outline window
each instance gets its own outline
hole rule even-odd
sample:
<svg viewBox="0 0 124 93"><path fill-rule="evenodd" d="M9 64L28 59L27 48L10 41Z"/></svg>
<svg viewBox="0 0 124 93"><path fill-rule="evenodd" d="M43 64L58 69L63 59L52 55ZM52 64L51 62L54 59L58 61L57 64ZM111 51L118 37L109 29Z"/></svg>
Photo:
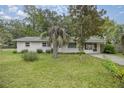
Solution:
<svg viewBox="0 0 124 93"><path fill-rule="evenodd" d="M42 44L43 47L46 47L47 45L46 41L45 43L44 41Z"/></svg>
<svg viewBox="0 0 124 93"><path fill-rule="evenodd" d="M30 42L25 42L25 46L28 47L30 46Z"/></svg>
<svg viewBox="0 0 124 93"><path fill-rule="evenodd" d="M86 43L85 46L85 50L92 50L92 44L90 43Z"/></svg>
<svg viewBox="0 0 124 93"><path fill-rule="evenodd" d="M76 48L76 43L69 43L68 46L68 48Z"/></svg>

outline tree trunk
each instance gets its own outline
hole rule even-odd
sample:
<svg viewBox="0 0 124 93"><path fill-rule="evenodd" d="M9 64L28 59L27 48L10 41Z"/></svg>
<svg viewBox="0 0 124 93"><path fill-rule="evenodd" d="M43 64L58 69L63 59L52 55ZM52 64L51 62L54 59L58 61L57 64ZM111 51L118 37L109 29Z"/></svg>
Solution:
<svg viewBox="0 0 124 93"><path fill-rule="evenodd" d="M58 57L58 48L56 40L53 44L53 57L56 58Z"/></svg>
<svg viewBox="0 0 124 93"><path fill-rule="evenodd" d="M84 49L85 44L83 42L80 48L80 53L81 51L80 56L80 62L85 61L83 62L87 61L85 59L85 55L83 55Z"/></svg>
<svg viewBox="0 0 124 93"><path fill-rule="evenodd" d="M84 51L85 41L84 39L82 43L82 41L78 42L80 43L79 49L81 53L82 52Z"/></svg>

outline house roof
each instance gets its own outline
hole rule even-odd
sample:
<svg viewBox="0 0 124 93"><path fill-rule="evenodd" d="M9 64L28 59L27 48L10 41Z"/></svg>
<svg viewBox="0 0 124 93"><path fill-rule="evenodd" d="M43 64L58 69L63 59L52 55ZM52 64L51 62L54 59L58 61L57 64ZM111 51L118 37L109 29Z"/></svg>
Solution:
<svg viewBox="0 0 124 93"><path fill-rule="evenodd" d="M21 42L26 41L24 42L28 41L34 42L38 41L36 42L41 41L48 41L48 38L34 37L23 37L21 38L15 39L12 41L17 41L18 42L19 41ZM88 43L105 43L105 40L103 38L97 37L92 37L89 39L85 41ZM72 37L70 41L73 42Z"/></svg>
<svg viewBox="0 0 124 93"><path fill-rule="evenodd" d="M105 43L106 42L105 39L98 37L94 37L96 36L92 37L89 37L91 38L86 41L87 42L91 42L94 43L92 42L96 43L94 42L101 43Z"/></svg>
<svg viewBox="0 0 124 93"><path fill-rule="evenodd" d="M41 40L41 37L24 37L16 39L12 40L14 41L18 41L16 42L21 41L33 41L31 42L36 41L48 41L48 38L42 38Z"/></svg>

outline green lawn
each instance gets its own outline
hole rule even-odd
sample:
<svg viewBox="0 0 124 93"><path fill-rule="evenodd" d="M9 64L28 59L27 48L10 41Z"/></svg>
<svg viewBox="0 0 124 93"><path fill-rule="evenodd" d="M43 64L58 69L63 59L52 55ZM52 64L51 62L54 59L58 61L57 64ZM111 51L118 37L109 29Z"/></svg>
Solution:
<svg viewBox="0 0 124 93"><path fill-rule="evenodd" d="M81 62L78 54L63 54L59 55L59 58L55 59L54 60L50 54L39 54L40 59L38 61L32 62L26 62L21 58L21 54L13 54L12 52L8 51L3 51L5 52L0 52L0 87L44 87L50 88L51 87L121 87L119 83L119 81L112 77L111 73L106 70L103 66L102 63L104 61L90 56L88 55L84 55L82 56L86 59Z"/></svg>

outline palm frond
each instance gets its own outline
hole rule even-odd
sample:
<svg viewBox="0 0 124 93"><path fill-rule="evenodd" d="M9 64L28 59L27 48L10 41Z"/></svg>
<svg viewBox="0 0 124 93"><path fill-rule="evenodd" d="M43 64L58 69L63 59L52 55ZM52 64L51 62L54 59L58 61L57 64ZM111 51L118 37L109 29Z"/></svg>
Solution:
<svg viewBox="0 0 124 93"><path fill-rule="evenodd" d="M48 32L46 31L42 32L40 35L41 39L48 36Z"/></svg>

